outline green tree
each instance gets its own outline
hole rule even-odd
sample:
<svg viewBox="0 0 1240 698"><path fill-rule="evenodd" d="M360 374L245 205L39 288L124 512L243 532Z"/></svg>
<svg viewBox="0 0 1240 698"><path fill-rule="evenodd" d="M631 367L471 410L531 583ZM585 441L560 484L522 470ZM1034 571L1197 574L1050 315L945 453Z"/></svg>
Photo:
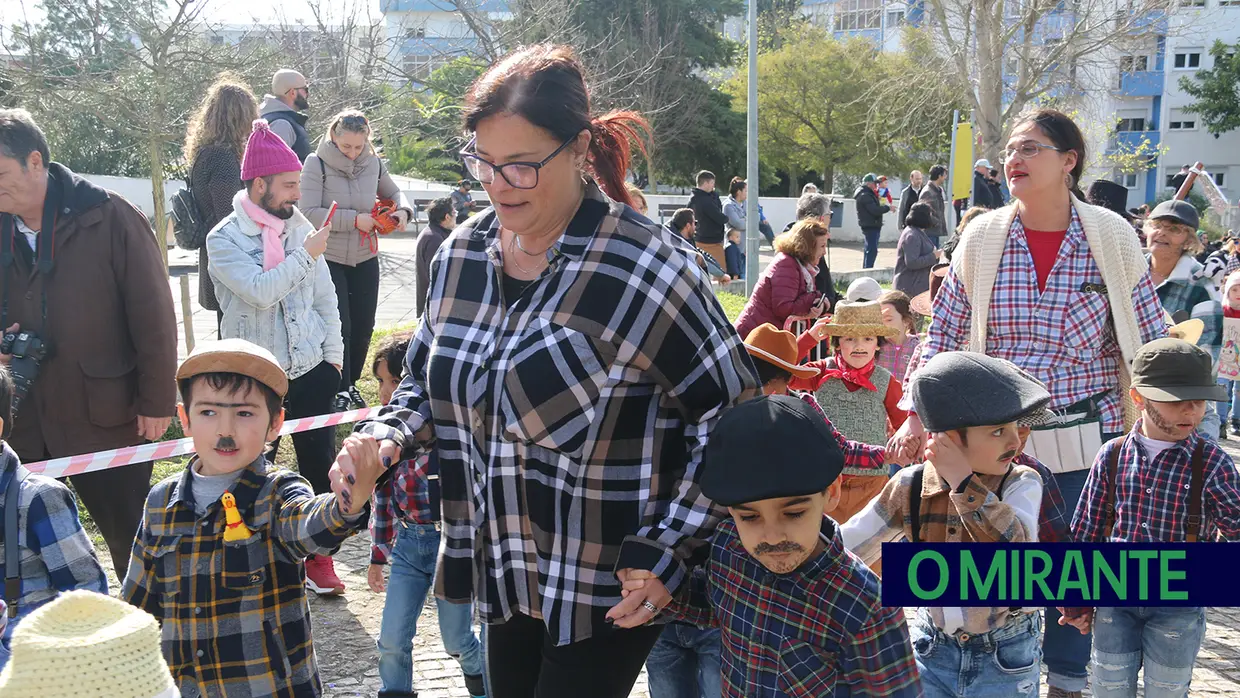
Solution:
<svg viewBox="0 0 1240 698"><path fill-rule="evenodd" d="M423 140L415 135L407 135L399 139L396 147L384 149L391 171L398 174L438 182L453 183L461 177L461 165L458 159L444 155L438 142Z"/></svg>
<svg viewBox="0 0 1240 698"><path fill-rule="evenodd" d="M1229 45L1217 40L1209 51L1214 60L1214 67L1198 71L1191 76L1180 78L1179 86L1196 100L1184 109L1188 112L1199 114L1211 134L1217 136L1240 127L1240 54L1240 43Z"/></svg>

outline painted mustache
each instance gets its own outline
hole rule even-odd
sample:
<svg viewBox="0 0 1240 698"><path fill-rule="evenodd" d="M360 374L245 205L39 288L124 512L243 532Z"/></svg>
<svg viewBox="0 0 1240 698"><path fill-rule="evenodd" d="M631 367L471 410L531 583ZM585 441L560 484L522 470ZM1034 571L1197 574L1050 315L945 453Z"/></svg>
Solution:
<svg viewBox="0 0 1240 698"><path fill-rule="evenodd" d="M1000 457L998 461L1004 461L1015 458L1018 452L1014 450L1003 453Z"/></svg>
<svg viewBox="0 0 1240 698"><path fill-rule="evenodd" d="M223 450L236 450L237 446L235 440L231 437L221 437L217 443L216 449Z"/></svg>
<svg viewBox="0 0 1240 698"><path fill-rule="evenodd" d="M760 555L772 553L786 553L803 551L803 548L798 544L791 541L784 541L774 545L761 543L756 547L755 554Z"/></svg>

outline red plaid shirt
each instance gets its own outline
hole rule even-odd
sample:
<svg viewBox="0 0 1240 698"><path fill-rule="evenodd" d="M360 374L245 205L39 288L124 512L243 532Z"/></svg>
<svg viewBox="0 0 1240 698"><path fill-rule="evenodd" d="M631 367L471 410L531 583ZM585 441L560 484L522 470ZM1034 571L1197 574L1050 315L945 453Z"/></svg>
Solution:
<svg viewBox="0 0 1240 698"><path fill-rule="evenodd" d="M427 524L435 522L439 518L431 507L429 492L430 457L427 453L402 461L392 469L392 476L375 488L372 497L372 509L369 526L372 540L371 564L386 564L396 537L398 522L403 520L413 524Z"/></svg>
<svg viewBox="0 0 1240 698"><path fill-rule="evenodd" d="M1070 225L1043 293L1039 291L1033 261L1019 216L1013 220L991 295L985 354L1009 360L1043 381L1052 395L1051 409L1061 409L1103 392L1110 391L1100 402L1104 433L1123 432L1120 396L1118 392L1120 352L1110 318L1110 304L1106 292L1083 292L1084 284L1103 284L1102 275L1091 253L1075 209ZM919 367L939 352L965 349L968 341L972 310L969 298L953 264L934 303L932 322L922 349ZM1133 291L1132 297L1143 344L1166 334L1162 306L1147 274Z"/></svg>
<svg viewBox="0 0 1240 698"><path fill-rule="evenodd" d="M1048 468L1029 455L1022 453L1013 461L1018 465L1024 465L1033 469L1039 474L1043 484L1041 505L1039 516L1038 538L1040 542L1065 542L1071 540L1069 533L1072 513L1068 508L1053 474Z"/></svg>
<svg viewBox="0 0 1240 698"><path fill-rule="evenodd" d="M1185 542L1188 531L1189 494L1191 481L1191 455L1201 437L1194 433L1150 459L1136 437L1141 425L1140 419L1120 446L1115 495L1116 516L1110 539L1104 539L1106 497L1110 485L1107 460L1112 446L1105 446L1099 453L1090 472L1072 522L1073 538L1079 542ZM1204 472L1201 541L1214 541L1220 536L1227 541L1240 541L1240 472L1230 457L1214 442L1207 440L1204 447Z"/></svg>

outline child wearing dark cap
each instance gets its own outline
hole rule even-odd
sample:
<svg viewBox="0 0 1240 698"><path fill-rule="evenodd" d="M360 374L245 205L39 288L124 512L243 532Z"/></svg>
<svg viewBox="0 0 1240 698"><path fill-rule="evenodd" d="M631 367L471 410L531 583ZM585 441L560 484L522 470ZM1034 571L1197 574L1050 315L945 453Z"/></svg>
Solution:
<svg viewBox="0 0 1240 698"><path fill-rule="evenodd" d="M1152 341L1140 348L1133 359L1130 396L1142 413L1130 433L1104 445L1093 464L1072 523L1073 536L1080 542L1173 543L1240 539L1240 473L1227 453L1212 440L1195 433L1207 410L1207 402L1227 400L1226 390L1214 380L1210 353L1182 339L1166 338ZM1206 631L1205 611L1200 607L1106 607L1095 609L1067 609L1061 623L1074 625L1084 633L1093 625L1093 693L1100 698L1136 696L1138 672L1145 667L1145 696L1187 696L1193 668Z"/></svg>
<svg viewBox="0 0 1240 698"><path fill-rule="evenodd" d="M163 654L182 695L232 698L314 696L321 694L304 581L307 556L329 554L365 525L364 508L379 476L384 472L375 439L355 434L347 439L344 448L359 466L352 490L315 496L307 480L290 471L271 468L263 452L284 426L282 403L290 381L272 352L239 338L199 344L175 374L183 401L178 410L185 434L192 438L196 454L184 471L151 487L120 598L160 620Z"/></svg>
<svg viewBox="0 0 1240 698"><path fill-rule="evenodd" d="M703 457L702 491L731 514L717 528L704 572L693 575L679 597L665 609L672 617L706 627L718 625L722 632L723 697L774 698L781 696L859 696L914 697L922 694L902 609L881 607L878 578L843 547L837 525L823 513L839 499L844 456L828 424L804 400L771 394L741 404L724 413L713 432ZM642 588L643 581L630 575L623 594Z"/></svg>
<svg viewBox="0 0 1240 698"><path fill-rule="evenodd" d="M1019 421L1042 413L1051 396L1042 385L1007 361L971 352L947 352L936 355L922 367L909 393L931 436L924 465L905 468L889 481L879 496L841 528L844 545L868 564L881 558L881 544L905 538L913 542L1014 543L1038 541L1042 483L1035 469L1015 463L1023 446ZM1041 623L1037 608L981 607L921 608L909 629L927 698L979 695L1036 697L1040 689Z"/></svg>

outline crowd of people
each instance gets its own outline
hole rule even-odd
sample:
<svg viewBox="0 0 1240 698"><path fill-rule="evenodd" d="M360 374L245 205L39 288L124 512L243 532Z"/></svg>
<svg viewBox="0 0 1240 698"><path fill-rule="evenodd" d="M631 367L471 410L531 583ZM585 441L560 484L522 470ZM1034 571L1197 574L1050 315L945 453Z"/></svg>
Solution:
<svg viewBox="0 0 1240 698"><path fill-rule="evenodd" d="M186 138L191 194L199 213L177 237L200 244L221 334L177 364L171 296L149 222L131 205L52 162L44 134L25 111L0 110L0 271L5 275L2 326L22 337L0 371L1 495L21 515L5 518L5 550L20 547L19 594L6 585L0 695L317 696L321 684L307 593L341 594L330 556L351 535L370 529L369 590L386 594L378 640L381 696L414 696L412 645L424 603L434 589L442 641L474 697L627 696L644 666L653 698L771 696L1038 696L1044 662L1052 698L1079 698L1091 675L1093 696L1134 696L1143 670L1146 696L1186 696L1205 631L1204 608L920 608L914 618L881 603L882 543L1189 542L1240 538L1240 471L1221 447L1207 402L1229 399L1214 366L1222 317L1240 313L1240 275L1228 277L1225 301L1197 262L1196 210L1179 200L1158 205L1143 221L1148 257L1127 217L1089 201L1079 188L1087 146L1068 116L1043 108L1018 118L1002 151L1005 184L975 201L948 244L944 168L915 173L901 199L896 289L858 278L840 299L825 263L831 201L814 190L802 193L794 224L769 240L776 253L734 324L715 299L713 281L733 278L748 185L734 178L725 204L710 172L699 173L691 202L662 227L645 216L645 197L624 180L649 124L634 111L595 112L582 65L571 48L539 44L500 59L469 88L464 107L466 181L432 205L418 242L419 326L385 339L367 366L378 284L377 236L413 218L372 144L368 118L355 110L336 115L315 147L304 125L310 87L298 72L280 70L262 104L234 78L212 87ZM116 601L66 485L25 471L24 462L160 439L175 411L196 452L185 470L150 487L151 464L99 470L72 482L107 542L122 588ZM364 370L379 382L382 410L359 423L337 452L330 429L293 434L298 474L272 466L285 419L352 406ZM855 195L868 244L894 203L883 176L867 175ZM481 182L491 206L476 211L468 181ZM814 321L799 335L786 330L795 317ZM36 358L31 338L56 347Z"/></svg>

